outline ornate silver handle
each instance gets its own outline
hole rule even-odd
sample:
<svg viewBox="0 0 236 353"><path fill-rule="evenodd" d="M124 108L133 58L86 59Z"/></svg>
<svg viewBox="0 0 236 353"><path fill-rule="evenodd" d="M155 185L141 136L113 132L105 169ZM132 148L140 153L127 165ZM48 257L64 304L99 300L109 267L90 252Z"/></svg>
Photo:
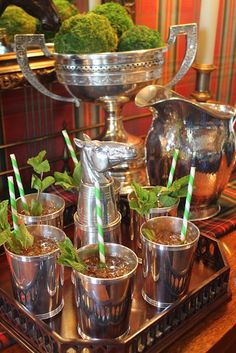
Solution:
<svg viewBox="0 0 236 353"><path fill-rule="evenodd" d="M28 59L27 54L27 48L30 46L36 46L40 48L46 57L51 57L52 53L48 49L45 44L44 34L25 35L21 35L17 34L15 35L16 53L17 61L25 78L29 81L31 85L43 94L52 98L56 100L70 102L74 103L79 107L79 100L75 98L67 97L60 96L51 92L43 85L39 81L36 76L30 68Z"/></svg>
<svg viewBox="0 0 236 353"><path fill-rule="evenodd" d="M178 25L174 25L170 27L168 42L168 46L172 45L175 41L178 35L185 35L187 36L186 40L187 40L186 50L184 58L180 67L177 73L176 74L169 83L164 86L169 88L175 85L184 76L191 66L195 58L195 57L197 50L197 25L196 23L192 23L190 24Z"/></svg>

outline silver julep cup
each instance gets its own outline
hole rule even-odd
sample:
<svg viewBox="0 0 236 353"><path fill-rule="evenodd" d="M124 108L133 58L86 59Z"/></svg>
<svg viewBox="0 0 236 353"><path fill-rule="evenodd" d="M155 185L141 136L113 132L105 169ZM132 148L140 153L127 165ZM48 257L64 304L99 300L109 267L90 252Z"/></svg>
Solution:
<svg viewBox="0 0 236 353"><path fill-rule="evenodd" d="M129 318L131 309L132 297L134 282L134 277L138 264L137 257L133 251L122 245L118 244L106 243L105 246L106 255L111 256L120 257L126 260L131 265L131 270L125 275L115 278L99 278L91 277L81 273L74 271L75 285L75 295L78 318L78 331L81 336L86 339L117 338L122 337L128 333L129 329ZM93 244L82 247L78 250L78 254L82 259L89 256L98 254L98 248L97 244Z"/></svg>
<svg viewBox="0 0 236 353"><path fill-rule="evenodd" d="M22 202L21 197L17 198L16 202L17 208L17 215L19 219L27 225L34 224L45 224L57 227L63 230L63 215L65 207L65 202L63 198L57 195L49 193L40 193L39 200L42 203L43 207L47 205L51 207L52 211L47 214L39 216L33 216L25 214ZM36 199L38 193L33 193L25 196L28 206L30 206L32 199Z"/></svg>
<svg viewBox="0 0 236 353"><path fill-rule="evenodd" d="M98 241L98 231L97 226L89 226L85 224L80 223L79 218L77 212L74 215L74 224L75 228L74 237L74 245L77 249L85 245L92 244L96 244ZM104 236L104 240L105 242L116 243L121 243L121 229L120 225L121 221L121 215L118 211L117 213L117 217L115 221L106 226L103 226Z"/></svg>
<svg viewBox="0 0 236 353"><path fill-rule="evenodd" d="M77 209L77 213L81 224L86 224L89 226L94 226L97 222L96 207L95 188L88 184L81 182L78 198ZM117 201L114 190L114 181L113 179L108 183L100 186L101 198L101 204L103 209L102 212L102 221L104 226L114 222L117 218Z"/></svg>
<svg viewBox="0 0 236 353"><path fill-rule="evenodd" d="M143 278L142 295L145 300L152 305L162 308L167 307L181 297L187 292L191 276L192 267L194 259L194 255L200 234L199 229L193 223L189 222L187 224L187 244L175 245L164 245L148 240L143 234L143 228L147 226L157 232L163 232L168 231L181 234L182 222L184 221L180 218L174 217L157 217L149 220L141 226L141 235L143 251L142 254L142 274Z"/></svg>
<svg viewBox="0 0 236 353"><path fill-rule="evenodd" d="M130 237L129 241L129 245L134 252L135 252L138 257L139 261L139 263L142 263L142 245L140 231L141 225L147 220L155 217L164 216L171 216L176 217L177 215L179 200L177 201L175 205L168 207L157 207L150 209L150 213L146 215L146 219L137 212L136 210L130 209L130 222L129 237ZM134 191L129 194L128 195L128 200L129 202L135 198L135 193ZM150 189L154 187L152 186L147 186L143 188L145 188Z"/></svg>
<svg viewBox="0 0 236 353"><path fill-rule="evenodd" d="M26 256L14 254L5 247L6 254L11 274L11 279L14 298L32 313L40 319L48 319L58 314L62 309L64 305L62 289L63 289L64 275L64 267L56 263L59 253L59 249L45 255L31 256ZM50 238L59 241L63 241L65 237L65 233L61 229L48 225L31 225L26 227L32 235L36 237L40 235L46 238Z"/></svg>

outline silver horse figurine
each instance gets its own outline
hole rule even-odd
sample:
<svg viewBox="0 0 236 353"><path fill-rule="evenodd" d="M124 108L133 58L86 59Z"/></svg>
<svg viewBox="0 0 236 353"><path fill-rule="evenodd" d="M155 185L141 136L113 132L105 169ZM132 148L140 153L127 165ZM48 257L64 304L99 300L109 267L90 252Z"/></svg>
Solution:
<svg viewBox="0 0 236 353"><path fill-rule="evenodd" d="M114 188L114 180L110 175L109 171L112 167L134 159L137 155L136 149L128 144L110 141L105 141L91 140L90 137L84 134L84 140L74 139L75 144L81 149L80 159L82 170L82 178L79 191L76 220L77 234L75 238L75 244L77 247L91 243L97 243L97 224L96 213L95 182L99 182L101 194L102 216L105 241L114 242L120 242L120 226L121 216L117 209Z"/></svg>

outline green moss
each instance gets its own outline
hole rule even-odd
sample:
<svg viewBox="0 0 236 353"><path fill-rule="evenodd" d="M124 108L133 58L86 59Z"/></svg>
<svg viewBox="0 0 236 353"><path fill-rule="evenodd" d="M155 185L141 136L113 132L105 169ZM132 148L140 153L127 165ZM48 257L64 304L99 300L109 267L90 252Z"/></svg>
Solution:
<svg viewBox="0 0 236 353"><path fill-rule="evenodd" d="M70 54L85 54L107 52L111 52L116 50L117 46L118 40L117 36L108 19L104 16L93 13L86 14L79 14L68 19L64 21L59 31L56 35L54 40L55 50L57 53Z"/></svg>
<svg viewBox="0 0 236 353"><path fill-rule="evenodd" d="M62 21L63 21L71 17L72 16L77 15L79 12L78 8L77 8L72 4L69 1L65 0L53 0L54 3L58 11L60 17Z"/></svg>
<svg viewBox="0 0 236 353"><path fill-rule="evenodd" d="M131 28L125 32L121 37L119 41L118 47L118 51L127 51L134 50L147 49L156 48L164 46L164 43L159 32L155 30L149 28L143 25L136 25Z"/></svg>
<svg viewBox="0 0 236 353"><path fill-rule="evenodd" d="M109 2L101 5L99 5L91 12L102 15L106 16L115 30L117 34L118 38L126 31L132 27L134 26L133 21L124 7L118 3Z"/></svg>
<svg viewBox="0 0 236 353"><path fill-rule="evenodd" d="M33 17L29 15L23 10L20 8L16 6L8 6L0 18L0 26L1 28L5 28L8 36L9 41L13 43L14 41L14 35L17 34L34 34L36 31L36 19Z"/></svg>

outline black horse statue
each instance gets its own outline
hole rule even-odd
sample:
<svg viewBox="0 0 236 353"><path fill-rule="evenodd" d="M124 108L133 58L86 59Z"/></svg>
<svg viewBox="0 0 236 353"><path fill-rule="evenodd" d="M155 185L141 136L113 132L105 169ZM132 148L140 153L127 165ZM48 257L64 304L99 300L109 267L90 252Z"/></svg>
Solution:
<svg viewBox="0 0 236 353"><path fill-rule="evenodd" d="M59 28L61 24L61 21L56 8L52 0L0 0L0 17L8 5L14 5L20 7L30 15L36 18L38 18L42 25L45 30L55 31L56 32Z"/></svg>

